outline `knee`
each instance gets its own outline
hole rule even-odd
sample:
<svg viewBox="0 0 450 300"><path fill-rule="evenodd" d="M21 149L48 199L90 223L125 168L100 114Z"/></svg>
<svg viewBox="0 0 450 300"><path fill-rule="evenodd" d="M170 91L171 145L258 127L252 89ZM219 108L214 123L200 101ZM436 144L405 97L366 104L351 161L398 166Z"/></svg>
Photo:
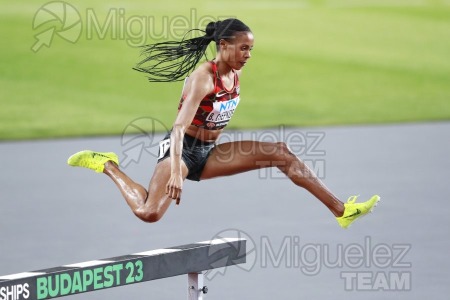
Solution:
<svg viewBox="0 0 450 300"><path fill-rule="evenodd" d="M135 211L135 214L138 218L147 223L154 223L158 221L162 218L163 214L162 213L155 210L144 211L138 210L139 211Z"/></svg>
<svg viewBox="0 0 450 300"><path fill-rule="evenodd" d="M283 160L283 161L293 157L295 157L288 145L284 142L278 142L274 145L276 145L278 159Z"/></svg>

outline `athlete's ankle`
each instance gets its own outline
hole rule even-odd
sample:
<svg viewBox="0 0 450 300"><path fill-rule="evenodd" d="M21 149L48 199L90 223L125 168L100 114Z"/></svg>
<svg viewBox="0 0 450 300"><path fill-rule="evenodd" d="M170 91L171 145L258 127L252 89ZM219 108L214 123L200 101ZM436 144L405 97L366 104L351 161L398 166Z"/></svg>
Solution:
<svg viewBox="0 0 450 300"><path fill-rule="evenodd" d="M111 161L107 161L104 165L104 168L103 173L107 174L114 170L115 169L119 169L119 167L115 162Z"/></svg>
<svg viewBox="0 0 450 300"><path fill-rule="evenodd" d="M336 218L341 217L343 216L345 211L345 207L343 203L339 201L340 202L334 203L333 202L333 206L329 206L329 209Z"/></svg>
<svg viewBox="0 0 450 300"><path fill-rule="evenodd" d="M345 207L343 203L340 203L339 207L336 210L335 216L337 217L341 217L343 216L345 211Z"/></svg>

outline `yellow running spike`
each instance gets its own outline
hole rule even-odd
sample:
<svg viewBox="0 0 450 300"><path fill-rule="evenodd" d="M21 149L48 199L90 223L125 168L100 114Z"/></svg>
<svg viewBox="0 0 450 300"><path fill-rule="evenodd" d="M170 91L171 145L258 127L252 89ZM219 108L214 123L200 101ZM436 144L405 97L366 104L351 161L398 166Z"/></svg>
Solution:
<svg viewBox="0 0 450 300"><path fill-rule="evenodd" d="M344 204L345 209L342 217L337 217L336 219L342 228L347 228L356 220L372 211L380 200L380 198L378 195L374 195L371 199L365 202L361 203L355 203L358 196L352 196L348 198L347 203Z"/></svg>
<svg viewBox="0 0 450 300"><path fill-rule="evenodd" d="M119 165L118 158L116 154L112 152L105 153L90 151L92 150L84 150L74 154L70 156L67 162L70 166L75 166L87 168L93 170L98 173L102 173L104 169L104 164L109 161L111 161Z"/></svg>

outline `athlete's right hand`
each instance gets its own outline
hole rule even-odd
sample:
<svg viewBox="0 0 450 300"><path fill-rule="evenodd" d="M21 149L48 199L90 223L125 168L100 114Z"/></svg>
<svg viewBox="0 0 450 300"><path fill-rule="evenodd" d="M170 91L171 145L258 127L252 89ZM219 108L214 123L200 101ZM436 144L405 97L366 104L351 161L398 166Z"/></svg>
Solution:
<svg viewBox="0 0 450 300"><path fill-rule="evenodd" d="M172 174L166 186L166 193L171 199L176 200L176 204L179 205L181 197L183 182L182 176L177 174Z"/></svg>

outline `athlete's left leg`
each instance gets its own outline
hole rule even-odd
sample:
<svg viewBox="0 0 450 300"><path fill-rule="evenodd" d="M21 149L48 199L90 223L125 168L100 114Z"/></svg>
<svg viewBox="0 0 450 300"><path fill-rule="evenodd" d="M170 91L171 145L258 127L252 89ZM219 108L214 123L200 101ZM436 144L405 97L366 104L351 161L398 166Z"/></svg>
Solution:
<svg viewBox="0 0 450 300"><path fill-rule="evenodd" d="M240 141L227 143L217 145L211 152L201 176L201 179L207 179L236 174L252 170L270 167L276 167L282 171L293 183L307 190L317 198L337 217L341 217L344 212L344 205L324 184L306 164L290 151L285 143L270 143L254 141Z"/></svg>

